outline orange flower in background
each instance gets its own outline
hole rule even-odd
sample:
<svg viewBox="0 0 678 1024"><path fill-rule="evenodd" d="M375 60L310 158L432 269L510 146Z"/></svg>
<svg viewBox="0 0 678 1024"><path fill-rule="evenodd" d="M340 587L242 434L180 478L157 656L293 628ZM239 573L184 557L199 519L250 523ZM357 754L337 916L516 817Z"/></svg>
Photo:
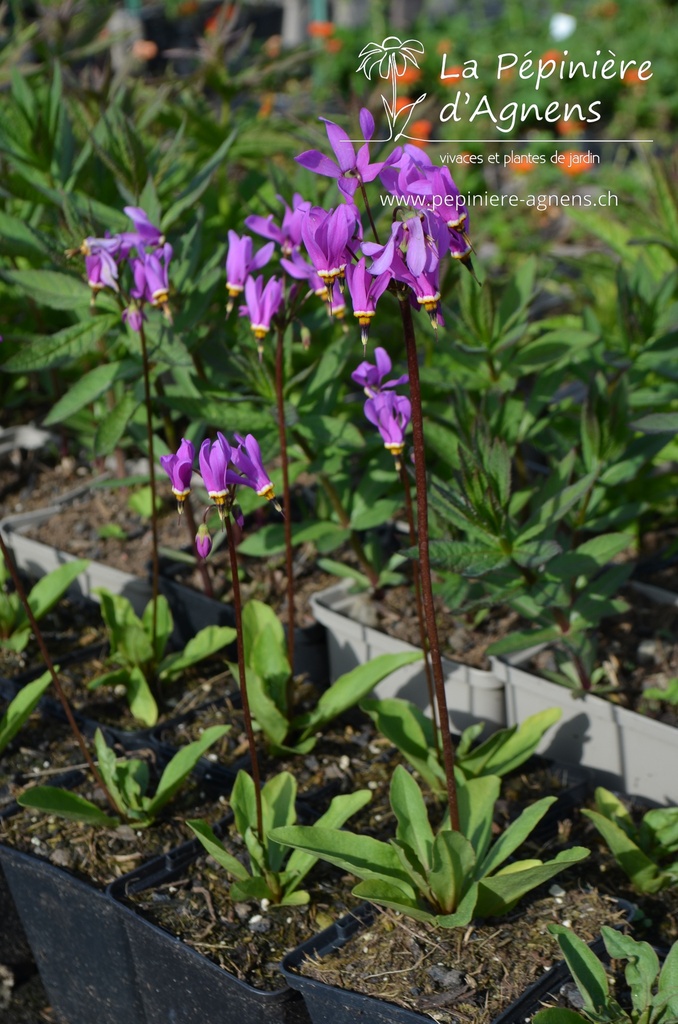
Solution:
<svg viewBox="0 0 678 1024"><path fill-rule="evenodd" d="M180 16L188 16L195 13L198 9L198 5L197 0L187 0L179 5L178 12Z"/></svg>
<svg viewBox="0 0 678 1024"><path fill-rule="evenodd" d="M257 117L263 119L269 117L273 112L275 101L275 93L268 92L263 94L258 112L257 113Z"/></svg>
<svg viewBox="0 0 678 1024"><path fill-rule="evenodd" d="M630 67L626 69L622 80L624 85L631 86L637 86L645 84L644 80L640 78L638 69L635 67Z"/></svg>
<svg viewBox="0 0 678 1024"><path fill-rule="evenodd" d="M583 122L577 121L558 120L556 123L556 132L560 135L565 137L579 135L585 131L585 126Z"/></svg>
<svg viewBox="0 0 678 1024"><path fill-rule="evenodd" d="M591 154L577 150L567 150L562 153L564 160L558 162L558 165L564 173L570 176L575 176L584 173L594 166L594 161Z"/></svg>
<svg viewBox="0 0 678 1024"><path fill-rule="evenodd" d="M512 170L516 173L523 174L532 172L536 168L536 163L532 162L527 154L513 154L507 165Z"/></svg>
<svg viewBox="0 0 678 1024"><path fill-rule="evenodd" d="M343 41L338 38L329 38L325 40L324 46L324 50L328 53L332 54L337 53L341 51L343 47Z"/></svg>
<svg viewBox="0 0 678 1024"><path fill-rule="evenodd" d="M312 21L308 23L307 30L309 37L321 39L326 39L334 34L334 24L329 21Z"/></svg>
<svg viewBox="0 0 678 1024"><path fill-rule="evenodd" d="M406 107L410 105L411 101L408 97L400 96L396 98L395 105L395 109L397 114Z"/></svg>
<svg viewBox="0 0 678 1024"><path fill-rule="evenodd" d="M410 140L413 145L423 148L426 146L433 128L433 123L427 119L420 119L410 123L408 127L408 134L416 137Z"/></svg>
<svg viewBox="0 0 678 1024"><path fill-rule="evenodd" d="M618 13L619 9L618 4L613 1L615 0L608 0L595 6L591 10L591 15L607 18L613 18Z"/></svg>
<svg viewBox="0 0 678 1024"><path fill-rule="evenodd" d="M558 62L563 59L563 53L556 49L549 49L542 54L540 58L541 61L544 62L551 60Z"/></svg>
<svg viewBox="0 0 678 1024"><path fill-rule="evenodd" d="M439 41L436 46L436 53L440 55L450 52L452 49L452 42L448 37Z"/></svg>
<svg viewBox="0 0 678 1024"><path fill-rule="evenodd" d="M398 76L399 81L406 85L414 84L421 79L421 70L408 64L404 69L402 74Z"/></svg>

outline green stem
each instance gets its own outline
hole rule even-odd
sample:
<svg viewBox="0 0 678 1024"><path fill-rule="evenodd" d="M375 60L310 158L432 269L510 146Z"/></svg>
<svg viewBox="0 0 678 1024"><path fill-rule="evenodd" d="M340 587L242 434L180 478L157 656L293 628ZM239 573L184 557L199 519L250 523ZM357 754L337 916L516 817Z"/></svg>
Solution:
<svg viewBox="0 0 678 1024"><path fill-rule="evenodd" d="M442 733L444 770L446 777L447 799L452 830L459 830L459 819L457 795L454 774L454 751L451 739L443 669L434 606L429 552L428 511L425 448L421 394L415 333L408 296L400 291L399 301L406 346L411 400L417 513L417 529L422 601L430 652L439 721Z"/></svg>
<svg viewBox="0 0 678 1024"><path fill-rule="evenodd" d="M284 351L284 328L279 326L277 330L277 338L275 368L275 382L279 439L283 487L285 553L287 582L287 651L291 674L288 684L288 708L291 708L291 690L294 668L295 598L291 514L291 504L283 387L284 367L283 363Z"/></svg>
<svg viewBox="0 0 678 1024"><path fill-rule="evenodd" d="M242 604L239 580L236 547L234 542L233 531L229 512L224 512L224 520L226 527L232 579L233 599L236 623L238 668L244 720L252 767L252 775L255 791L258 839L263 844L264 838L260 774L258 756L252 723L246 679L244 644L244 636L242 622Z"/></svg>
<svg viewBox="0 0 678 1024"><path fill-rule="evenodd" d="M68 722L84 758L92 773L93 778L104 794L114 814L118 815L120 811L97 768L88 749L83 736L77 724L68 700L63 690L50 655L27 597L13 559L0 532L0 548L6 565L12 578L16 591L29 621L40 650L43 660L50 675Z"/></svg>

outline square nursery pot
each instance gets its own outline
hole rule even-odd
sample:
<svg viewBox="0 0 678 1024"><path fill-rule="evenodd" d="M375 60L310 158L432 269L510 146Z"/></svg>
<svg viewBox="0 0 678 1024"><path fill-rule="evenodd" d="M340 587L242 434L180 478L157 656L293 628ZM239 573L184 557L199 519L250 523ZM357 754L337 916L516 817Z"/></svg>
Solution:
<svg viewBox="0 0 678 1024"><path fill-rule="evenodd" d="M311 596L311 605L315 618L327 628L331 681L380 654L416 651L416 647L362 623L351 615L355 601L349 592L351 581L343 581ZM443 658L451 731L458 733L471 724L485 722L487 735L506 724L503 681L492 671L484 671ZM398 697L412 702L426 713L431 714L424 668L415 663L400 669L378 684L373 691L377 698Z"/></svg>
<svg viewBox="0 0 678 1024"><path fill-rule="evenodd" d="M374 907L363 903L356 911L345 916L288 954L282 961L281 969L289 985L302 994L313 1024L355 1024L355 1020L364 1020L372 1024L431 1024L433 1017L365 994L333 986L297 972L304 959L325 956L340 948L357 933L368 927L374 918ZM532 1019L532 1013L539 1009L543 998L560 987L570 976L564 963L557 963L516 1001L488 1024L524 1024Z"/></svg>
<svg viewBox="0 0 678 1024"><path fill-rule="evenodd" d="M138 1020L144 1024L293 1024L310 1024L305 1004L298 992L287 986L282 978L280 988L274 991L263 991L235 977L169 932L149 921L124 902L117 903L124 926L135 970L136 990L141 1001L142 1013ZM169 883L179 878L186 869L204 851L198 840L191 840L168 854L149 861L137 870L116 880L107 890L111 898L122 902L130 894Z"/></svg>

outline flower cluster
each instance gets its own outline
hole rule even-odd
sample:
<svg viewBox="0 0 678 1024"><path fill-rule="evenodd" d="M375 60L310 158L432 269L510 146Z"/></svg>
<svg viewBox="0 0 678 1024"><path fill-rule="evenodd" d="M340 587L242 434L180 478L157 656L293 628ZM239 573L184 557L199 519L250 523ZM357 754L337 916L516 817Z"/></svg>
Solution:
<svg viewBox="0 0 678 1024"><path fill-rule="evenodd" d="M331 315L342 315L345 304L343 296L347 289L366 349L370 324L375 315L378 301L387 289L396 292L399 298L427 311L435 329L440 322L440 265L446 255L462 261L471 269L468 211L447 167L436 167L426 153L409 144L395 148L385 161L372 161L369 148L375 129L374 119L366 108L359 115L364 144L357 148L339 125L322 118L334 159L317 150L308 150L295 158L304 168L337 181L340 203L329 209L314 206L295 193L292 208L282 201L285 212L279 225L273 216L249 216L245 227L269 241L255 254L252 238L230 231L227 264L227 287L231 298L244 292L245 301L239 312L248 318L261 355L263 340L295 292L286 293L285 278L252 276L269 262L277 248L281 272L293 279L306 282L310 291L325 300ZM359 191L366 200L365 185L378 179L391 198L394 215L387 239L363 240L362 217L355 200ZM290 322L282 315L279 323Z"/></svg>
<svg viewBox="0 0 678 1024"><path fill-rule="evenodd" d="M85 272L94 298L104 287L122 295L120 284L122 270L129 267L132 282L126 297L128 301L122 313L123 320L134 330L139 331L145 318L144 304L163 309L165 316L169 318L169 264L173 254L172 247L166 241L159 228L152 224L144 210L138 207L127 206L123 210L132 222L133 230L103 237L86 237L78 249L69 251L68 256L78 252L85 257Z"/></svg>
<svg viewBox="0 0 678 1024"><path fill-rule="evenodd" d="M242 485L253 489L258 496L265 497L280 511L273 485L264 468L259 444L252 434L245 436L234 434L235 444L231 445L222 432L217 432L216 440L205 439L200 446L198 459L199 471L211 502L215 505L223 522L225 515L232 513L241 526L243 521L234 506L236 487ZM180 515L183 510L183 504L190 493L195 459L195 447L191 441L183 438L177 452L160 458L161 467L168 474ZM203 523L198 530L196 541L197 550L204 559L211 551L211 541L207 526Z"/></svg>
<svg viewBox="0 0 678 1024"><path fill-rule="evenodd" d="M375 347L375 365L364 360L351 375L354 382L362 387L367 397L364 407L365 416L380 432L385 448L392 453L396 461L396 469L400 472L400 458L405 446L405 432L411 418L411 404L409 398L395 394L395 388L409 380L407 373L391 381L383 380L392 370L392 361L383 347Z"/></svg>

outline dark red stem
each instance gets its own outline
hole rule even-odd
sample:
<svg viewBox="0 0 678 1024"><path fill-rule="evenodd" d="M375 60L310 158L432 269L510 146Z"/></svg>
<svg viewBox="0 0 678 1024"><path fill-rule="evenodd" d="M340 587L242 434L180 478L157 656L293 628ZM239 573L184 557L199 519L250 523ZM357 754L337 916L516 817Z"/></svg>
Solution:
<svg viewBox="0 0 678 1024"><path fill-rule="evenodd" d="M283 385L284 368L283 364L284 352L284 330L280 326L277 330L277 338L275 368L275 381L279 438L283 486L284 526L287 585L287 621L288 625L287 642L288 659L292 676L294 671L295 595L293 568L293 557L290 490Z"/></svg>

